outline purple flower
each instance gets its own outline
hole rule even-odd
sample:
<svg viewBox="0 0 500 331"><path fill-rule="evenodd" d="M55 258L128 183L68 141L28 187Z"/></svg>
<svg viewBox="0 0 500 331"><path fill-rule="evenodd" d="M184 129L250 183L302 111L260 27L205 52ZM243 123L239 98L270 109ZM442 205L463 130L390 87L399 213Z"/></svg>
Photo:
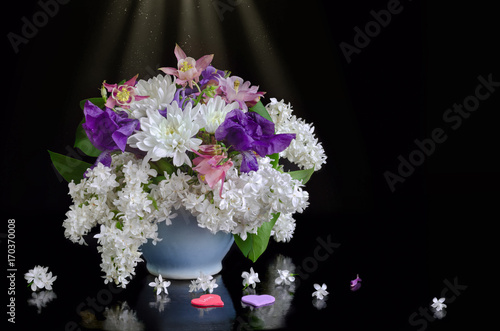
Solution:
<svg viewBox="0 0 500 331"><path fill-rule="evenodd" d="M292 139L295 139L295 134L274 134L274 123L254 112L249 112L245 113L239 109L235 109L228 113L224 121L215 132L215 138L220 141L223 141L231 150L235 150L241 153L243 158L240 170L244 172L254 171L258 170L258 166L256 154L262 157L283 151L288 147Z"/></svg>
<svg viewBox="0 0 500 331"><path fill-rule="evenodd" d="M361 286L362 279L359 277L359 273L355 279L350 281L351 291L357 291Z"/></svg>
<svg viewBox="0 0 500 331"><path fill-rule="evenodd" d="M82 125L91 143L98 149L104 152L119 150L123 151L125 150L128 137L134 132L134 130L139 128L139 121L134 119L129 119L127 113L124 111L116 112L109 108L101 109L87 100L84 107L85 122Z"/></svg>
<svg viewBox="0 0 500 331"><path fill-rule="evenodd" d="M219 80L222 76L223 78L224 71L220 70L218 70L214 67L210 65L201 73L202 78L203 77L200 81L200 86L204 87L205 85L209 84L213 85L217 85L219 84Z"/></svg>

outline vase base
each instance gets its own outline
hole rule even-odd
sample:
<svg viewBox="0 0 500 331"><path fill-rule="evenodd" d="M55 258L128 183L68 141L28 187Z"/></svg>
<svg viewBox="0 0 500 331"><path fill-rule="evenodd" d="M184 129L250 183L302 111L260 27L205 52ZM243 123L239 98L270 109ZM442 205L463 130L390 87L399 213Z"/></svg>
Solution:
<svg viewBox="0 0 500 331"><path fill-rule="evenodd" d="M146 262L146 266L149 273L155 276L161 275L164 279L182 280L186 280L195 279L199 277L201 273L212 276L219 273L222 269L222 264L220 263L215 265L209 266L200 267L195 269L191 268L171 268L159 267Z"/></svg>

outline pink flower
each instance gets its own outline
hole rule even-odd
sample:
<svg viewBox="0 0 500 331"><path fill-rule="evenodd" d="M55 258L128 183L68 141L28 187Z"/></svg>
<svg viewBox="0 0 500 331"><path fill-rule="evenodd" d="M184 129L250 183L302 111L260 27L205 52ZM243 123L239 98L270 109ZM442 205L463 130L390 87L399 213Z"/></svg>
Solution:
<svg viewBox="0 0 500 331"><path fill-rule="evenodd" d="M114 108L117 104L121 107L125 109L129 109L132 102L136 100L138 101L150 97L148 96L140 96L136 94L135 85L138 74L126 82L122 85L114 84L108 84L105 82L103 82L103 86L107 89L108 92L111 92L111 96L106 100L105 106L109 108Z"/></svg>
<svg viewBox="0 0 500 331"><path fill-rule="evenodd" d="M221 181L221 186L219 194L221 196L226 173L233 165L233 162L223 153L220 155L206 155L194 152L200 156L192 160L195 167L192 169L198 172L198 176L200 180L206 183L213 189L217 183L217 182Z"/></svg>
<svg viewBox="0 0 500 331"><path fill-rule="evenodd" d="M214 54L203 56L197 60L191 57L187 57L184 51L183 51L177 43L174 52L178 62L177 65L177 69L170 67L163 67L158 69L162 71L167 74L173 75L177 77L176 83L185 86L188 82L191 89L193 87L193 82L197 83L199 82L199 78L202 73L212 61Z"/></svg>
<svg viewBox="0 0 500 331"><path fill-rule="evenodd" d="M246 110L250 107L254 106L265 93L266 92L258 92L258 86L251 86L251 83L248 81L244 82L243 79L237 76L231 76L227 78L219 78L219 87L222 91L228 103L235 101L239 103L241 109Z"/></svg>

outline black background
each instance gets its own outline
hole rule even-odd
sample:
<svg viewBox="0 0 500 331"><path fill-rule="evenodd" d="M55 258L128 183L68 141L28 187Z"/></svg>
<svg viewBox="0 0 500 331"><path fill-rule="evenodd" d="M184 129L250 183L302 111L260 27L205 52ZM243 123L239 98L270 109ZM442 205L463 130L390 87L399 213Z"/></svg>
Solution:
<svg viewBox="0 0 500 331"><path fill-rule="evenodd" d="M286 318L288 329L303 322L327 330L418 330L422 325L411 325L409 317L441 294L447 280L468 286L448 307L446 318L427 323L426 329L453 330L466 325L478 329L492 317L485 297L494 298L496 253L495 244L499 174L497 151L499 91L494 92L455 130L442 120L445 111L474 93L480 76L500 82L498 39L499 24L492 4L401 0L400 10L348 63L339 45L343 42L354 45L355 27L362 29L374 19L370 12L385 9L391 1L162 1L72 1L61 6L16 53L8 38L9 32L22 36L23 16L31 20L42 9L36 1L18 1L3 10L2 149L2 227L0 233L7 233L7 219L16 219L16 327L22 322L61 331L68 321L79 320L74 308L83 300L103 288L96 248L74 245L64 238L62 223L70 203L66 184L55 173L46 150L82 157L72 146L75 129L82 117L79 100L98 95L101 81L117 82L139 73L140 77L150 77L157 66L175 66L174 48L176 41L194 58L214 52L214 67L227 69L267 91L266 98L275 97L292 103L296 115L312 122L328 156L327 165L307 183L311 203L308 210L297 217L297 230L290 244L272 244L253 268L261 271L277 252L292 257L298 267L314 252L318 237L330 238L341 246L299 285L293 301L293 310ZM53 289L59 297L39 314L25 303L31 295L22 275L36 265L48 266L58 278ZM435 128L442 128L448 137L392 192L383 174L387 171L397 174L400 155L406 159L417 148L414 141L428 139ZM253 265L233 249L224 261L224 281L237 303L242 273ZM316 310L310 301L314 283L327 283L330 293L326 309ZM147 275L141 264L135 282L114 300L131 301L139 281ZM357 292L348 291L349 281L359 272L364 286ZM3 308L7 302L7 283L1 291ZM3 253L7 251L5 236L1 237Z"/></svg>

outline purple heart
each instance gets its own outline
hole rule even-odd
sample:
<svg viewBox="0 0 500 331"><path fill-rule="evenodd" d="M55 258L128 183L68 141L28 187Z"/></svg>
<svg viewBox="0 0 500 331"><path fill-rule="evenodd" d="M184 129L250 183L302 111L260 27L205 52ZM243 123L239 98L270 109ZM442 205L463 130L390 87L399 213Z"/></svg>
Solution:
<svg viewBox="0 0 500 331"><path fill-rule="evenodd" d="M275 298L274 297L270 295L265 294L263 295L247 295L242 297L241 301L246 304L253 305L251 306L258 307L265 306L273 304L275 302Z"/></svg>

